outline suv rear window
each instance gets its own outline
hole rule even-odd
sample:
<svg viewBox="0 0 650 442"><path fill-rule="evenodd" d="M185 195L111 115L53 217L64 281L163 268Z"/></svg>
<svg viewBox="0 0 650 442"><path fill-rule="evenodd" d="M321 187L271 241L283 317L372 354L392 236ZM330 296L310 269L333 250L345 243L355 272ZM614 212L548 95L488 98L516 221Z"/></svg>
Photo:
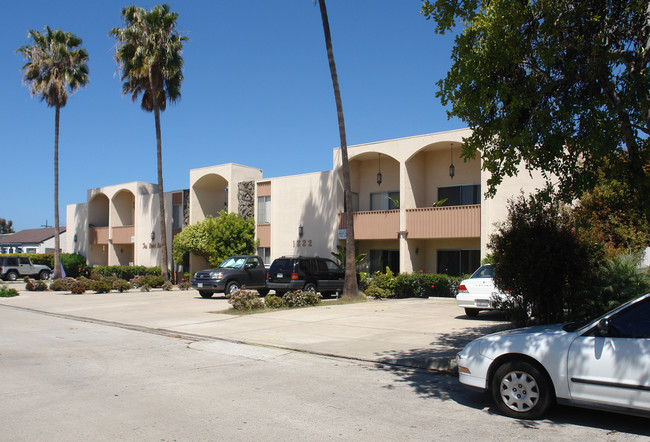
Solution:
<svg viewBox="0 0 650 442"><path fill-rule="evenodd" d="M276 259L272 264L271 268L270 269L271 272L290 273L293 271L292 266L292 260L290 259Z"/></svg>
<svg viewBox="0 0 650 442"><path fill-rule="evenodd" d="M4 258L0 258L0 265L7 266L18 266L18 258L16 257L2 257Z"/></svg>

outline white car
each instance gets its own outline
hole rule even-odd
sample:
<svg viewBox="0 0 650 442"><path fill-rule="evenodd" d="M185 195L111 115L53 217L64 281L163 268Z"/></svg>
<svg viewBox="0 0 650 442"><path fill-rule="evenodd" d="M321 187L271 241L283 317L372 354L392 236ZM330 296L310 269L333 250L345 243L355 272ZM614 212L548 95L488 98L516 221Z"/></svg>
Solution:
<svg viewBox="0 0 650 442"><path fill-rule="evenodd" d="M555 402L591 408L598 408L650 417L650 293L631 301L585 325L573 324L541 326L512 330L485 336L469 343L456 357L460 382L469 388L490 391L499 409L508 416L526 419L538 418Z"/></svg>
<svg viewBox="0 0 650 442"><path fill-rule="evenodd" d="M493 301L498 300L502 300L506 295L495 287L493 279L494 269L492 264L487 264L480 267L472 274L470 278L461 281L456 299L458 306L464 308L467 316L472 317L476 317L481 310L494 309Z"/></svg>

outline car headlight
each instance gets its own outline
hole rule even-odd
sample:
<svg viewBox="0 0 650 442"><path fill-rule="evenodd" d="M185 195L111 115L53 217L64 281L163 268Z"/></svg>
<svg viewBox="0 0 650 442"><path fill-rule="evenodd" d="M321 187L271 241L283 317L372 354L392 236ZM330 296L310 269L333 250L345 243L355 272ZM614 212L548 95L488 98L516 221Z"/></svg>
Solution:
<svg viewBox="0 0 650 442"><path fill-rule="evenodd" d="M223 273L221 272L211 272L210 275L211 278L216 279L222 279L223 277Z"/></svg>

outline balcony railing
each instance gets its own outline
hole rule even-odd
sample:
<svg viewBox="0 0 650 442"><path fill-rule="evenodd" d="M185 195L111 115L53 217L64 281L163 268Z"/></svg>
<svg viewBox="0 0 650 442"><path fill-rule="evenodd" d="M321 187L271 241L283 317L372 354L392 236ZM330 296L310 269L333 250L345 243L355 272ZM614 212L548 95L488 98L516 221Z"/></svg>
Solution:
<svg viewBox="0 0 650 442"><path fill-rule="evenodd" d="M109 227L89 227L89 244L108 244L109 232Z"/></svg>
<svg viewBox="0 0 650 442"><path fill-rule="evenodd" d="M413 209L406 209L406 227L409 239L430 239L453 238L476 238L480 237L480 205L466 205L462 206L457 206L437 207Z"/></svg>
<svg viewBox="0 0 650 442"><path fill-rule="evenodd" d="M111 237L114 244L129 244L135 242L131 239L134 237L134 232L135 230L133 225L129 226L121 226L112 228L112 233Z"/></svg>
<svg viewBox="0 0 650 442"><path fill-rule="evenodd" d="M384 211L376 211L354 212L353 216L354 230L354 234L355 240L380 239L397 239L399 228L399 210L386 210ZM346 229L346 213L339 213L339 229Z"/></svg>

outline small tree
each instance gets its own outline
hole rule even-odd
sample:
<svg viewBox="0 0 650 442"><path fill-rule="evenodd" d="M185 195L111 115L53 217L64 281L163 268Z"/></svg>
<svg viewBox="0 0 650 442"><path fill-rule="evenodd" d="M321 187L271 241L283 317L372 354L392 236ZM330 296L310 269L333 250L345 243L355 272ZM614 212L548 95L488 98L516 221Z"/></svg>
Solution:
<svg viewBox="0 0 650 442"><path fill-rule="evenodd" d="M216 217L209 216L201 222L189 226L174 237L173 257L176 262L186 264L190 253L203 257L209 261L211 265L216 266L229 256L244 254L254 254L257 245L255 238L255 227L253 218L245 219L240 214L222 212Z"/></svg>
<svg viewBox="0 0 650 442"><path fill-rule="evenodd" d="M6 219L2 218L0 218L0 234L3 234L14 233L12 220L7 221Z"/></svg>
<svg viewBox="0 0 650 442"><path fill-rule="evenodd" d="M508 218L491 238L489 246L492 250L495 267L494 279L497 287L509 293L509 299L506 303L506 308L522 310L528 314L519 317L523 323L529 322L531 316L538 323L555 323L579 313L587 292L585 288L596 265L598 254L595 245L582 240L571 226L567 214L555 203L550 203L535 195L528 197L521 195L515 200L510 200L508 204Z"/></svg>

